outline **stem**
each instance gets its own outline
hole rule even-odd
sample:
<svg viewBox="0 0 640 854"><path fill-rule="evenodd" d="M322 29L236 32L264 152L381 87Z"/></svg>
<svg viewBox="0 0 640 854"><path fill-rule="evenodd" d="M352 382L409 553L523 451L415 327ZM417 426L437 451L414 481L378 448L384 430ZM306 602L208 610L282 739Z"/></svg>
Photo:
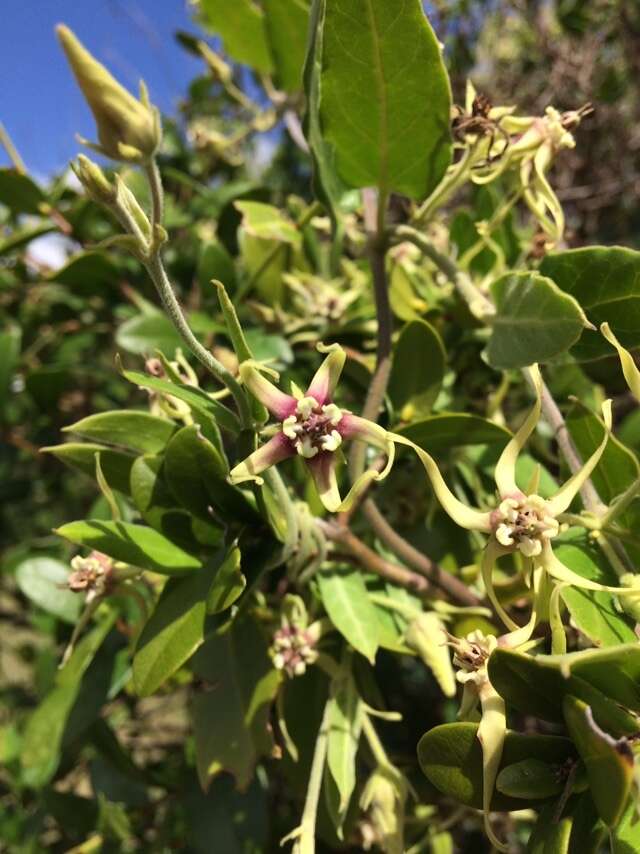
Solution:
<svg viewBox="0 0 640 854"><path fill-rule="evenodd" d="M272 467L264 471L262 476L273 492L279 508L284 515L286 528L282 561L286 562L292 555L298 546L300 530L298 520L292 499L276 467Z"/></svg>
<svg viewBox="0 0 640 854"><path fill-rule="evenodd" d="M17 172L23 175L27 175L27 169L25 164L15 146L4 125L0 121L0 143L4 148L13 166Z"/></svg>
<svg viewBox="0 0 640 854"><path fill-rule="evenodd" d="M202 365L222 384L228 388L235 400L243 428L250 428L252 424L251 412L248 400L241 385L226 367L217 359L198 341L188 324L164 268L159 245L154 242L148 256L143 262L154 284L166 311L185 344ZM156 231L160 227L163 213L163 191L160 173L155 159L151 159L147 165L146 172L150 188L152 204L152 232L155 240Z"/></svg>
<svg viewBox="0 0 640 854"><path fill-rule="evenodd" d="M389 299L385 263L387 243L384 231L384 219L386 198L381 197L375 202L373 195L373 190L364 193L365 211L365 224L369 234L368 253L373 282L378 327L376 361L376 365L369 387L361 416L369 421L377 421L379 412L384 400L391 370L392 334L392 317ZM366 448L365 443L354 443L350 456L350 474L354 481L361 475L365 468Z"/></svg>
<svg viewBox="0 0 640 854"><path fill-rule="evenodd" d="M364 543L345 526L334 522L327 522L323 520L317 520L317 524L327 538L345 547L350 554L365 568L385 579L425 596L431 589L430 585L425 577L383 558Z"/></svg>
<svg viewBox="0 0 640 854"><path fill-rule="evenodd" d="M316 821L321 787L328 746L329 719L331 698L326 703L314 751L303 813L299 831L296 835L299 839L298 849L300 854L315 854L315 839Z"/></svg>
<svg viewBox="0 0 640 854"><path fill-rule="evenodd" d="M417 618L423 612L411 605L391 598L385 595L374 592L369 592L369 599L373 602L389 610L395 611L407 620L411 620Z"/></svg>
<svg viewBox="0 0 640 854"><path fill-rule="evenodd" d="M475 153L475 146L469 146L460 159L445 175L440 183L417 211L413 219L414 223L418 225L424 225L431 219L436 210L444 204L459 187L463 184L466 179L469 165Z"/></svg>
<svg viewBox="0 0 640 854"><path fill-rule="evenodd" d="M362 508L363 512L373 529L385 545L407 564L427 578L430 582L445 592L455 601L463 605L470 605L477 606L481 600L460 580L445 570L413 546L390 525L373 500L367 499Z"/></svg>
<svg viewBox="0 0 640 854"><path fill-rule="evenodd" d="M619 496L615 502L602 517L601 522L602 527L609 525L618 517L625 512L632 502L640 492L640 476Z"/></svg>
<svg viewBox="0 0 640 854"><path fill-rule="evenodd" d="M369 715L365 713L362 719L362 728L374 758L379 766L388 767L392 767L388 757L380 739L370 719Z"/></svg>

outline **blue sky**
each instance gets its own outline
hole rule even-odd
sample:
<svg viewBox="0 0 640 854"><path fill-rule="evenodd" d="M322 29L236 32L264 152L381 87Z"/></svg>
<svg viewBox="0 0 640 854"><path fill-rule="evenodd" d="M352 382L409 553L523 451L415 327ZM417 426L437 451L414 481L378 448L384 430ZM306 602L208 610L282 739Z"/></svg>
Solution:
<svg viewBox="0 0 640 854"><path fill-rule="evenodd" d="M153 101L164 111L171 113L190 80L202 71L202 64L183 50L172 36L179 29L195 32L186 0L2 0L2 24L0 28L0 50L2 77L0 88L0 118L12 137L33 176L47 176L60 169L81 149L73 136L77 132L90 139L96 138L91 116L76 86L54 33L55 24L62 21L71 27L94 55L109 67L123 84L136 92L139 78L145 79ZM0 148L0 165L9 165L5 153Z"/></svg>

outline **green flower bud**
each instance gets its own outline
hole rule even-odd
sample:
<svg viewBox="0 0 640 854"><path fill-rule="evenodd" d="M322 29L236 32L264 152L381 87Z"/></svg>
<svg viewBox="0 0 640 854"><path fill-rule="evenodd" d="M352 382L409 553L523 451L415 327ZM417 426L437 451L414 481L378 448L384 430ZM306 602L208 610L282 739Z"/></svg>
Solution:
<svg viewBox="0 0 640 854"><path fill-rule="evenodd" d="M405 803L408 789L406 781L400 772L393 767L379 765L364 786L360 801L361 808L368 813L369 820L373 828L378 846L387 854L404 854L403 832Z"/></svg>
<svg viewBox="0 0 640 854"><path fill-rule="evenodd" d="M116 196L115 203L117 208L123 211L128 215L130 219L139 230L142 237L147 244L151 241L152 233L151 225L147 215L138 202L135 196L119 175L115 177L116 183Z"/></svg>
<svg viewBox="0 0 640 854"><path fill-rule="evenodd" d="M111 205L115 202L117 193L116 188L108 179L100 167L84 155L79 155L77 161L71 163L71 167L90 198L100 204Z"/></svg>
<svg viewBox="0 0 640 854"><path fill-rule="evenodd" d="M140 101L135 98L113 78L106 68L93 57L82 45L68 27L58 24L57 33L77 81L95 118L100 146L89 145L101 153L113 159L128 162L142 162L153 156L161 141L161 131L159 113L149 102L146 87L140 82Z"/></svg>

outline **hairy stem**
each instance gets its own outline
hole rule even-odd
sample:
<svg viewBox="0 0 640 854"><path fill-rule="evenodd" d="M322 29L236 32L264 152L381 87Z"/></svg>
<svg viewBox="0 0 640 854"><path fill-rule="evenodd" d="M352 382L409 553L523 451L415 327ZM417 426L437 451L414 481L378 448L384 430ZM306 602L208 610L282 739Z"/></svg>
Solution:
<svg viewBox="0 0 640 854"><path fill-rule="evenodd" d="M298 848L299 854L314 854L315 850L316 826L317 813L325 763L327 755L330 706L330 699L325 707L314 751L303 813L298 836Z"/></svg>

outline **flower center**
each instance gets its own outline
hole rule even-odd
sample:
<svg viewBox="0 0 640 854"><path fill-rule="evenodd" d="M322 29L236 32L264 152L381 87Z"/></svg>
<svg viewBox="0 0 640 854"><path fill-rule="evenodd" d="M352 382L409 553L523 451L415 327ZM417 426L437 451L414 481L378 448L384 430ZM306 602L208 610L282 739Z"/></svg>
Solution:
<svg viewBox="0 0 640 854"><path fill-rule="evenodd" d="M559 531L559 522L548 512L546 500L537 495L525 495L504 498L498 508L492 515L493 530L497 541L504 547L518 549L525 557L532 557L541 554L544 541L555 537Z"/></svg>
<svg viewBox="0 0 640 854"><path fill-rule="evenodd" d="M333 452L339 447L343 438L336 428L343 416L342 410L334 404L320 405L314 397L304 397L298 401L295 413L286 418L282 423L282 430L285 436L291 440L298 454L306 458L313 458L321 451Z"/></svg>
<svg viewBox="0 0 640 854"><path fill-rule="evenodd" d="M269 651L275 668L283 671L290 677L302 675L305 671L308 664L313 663L317 657L317 653L313 647L313 638L305 631L293 625L285 624L274 633L272 644Z"/></svg>

